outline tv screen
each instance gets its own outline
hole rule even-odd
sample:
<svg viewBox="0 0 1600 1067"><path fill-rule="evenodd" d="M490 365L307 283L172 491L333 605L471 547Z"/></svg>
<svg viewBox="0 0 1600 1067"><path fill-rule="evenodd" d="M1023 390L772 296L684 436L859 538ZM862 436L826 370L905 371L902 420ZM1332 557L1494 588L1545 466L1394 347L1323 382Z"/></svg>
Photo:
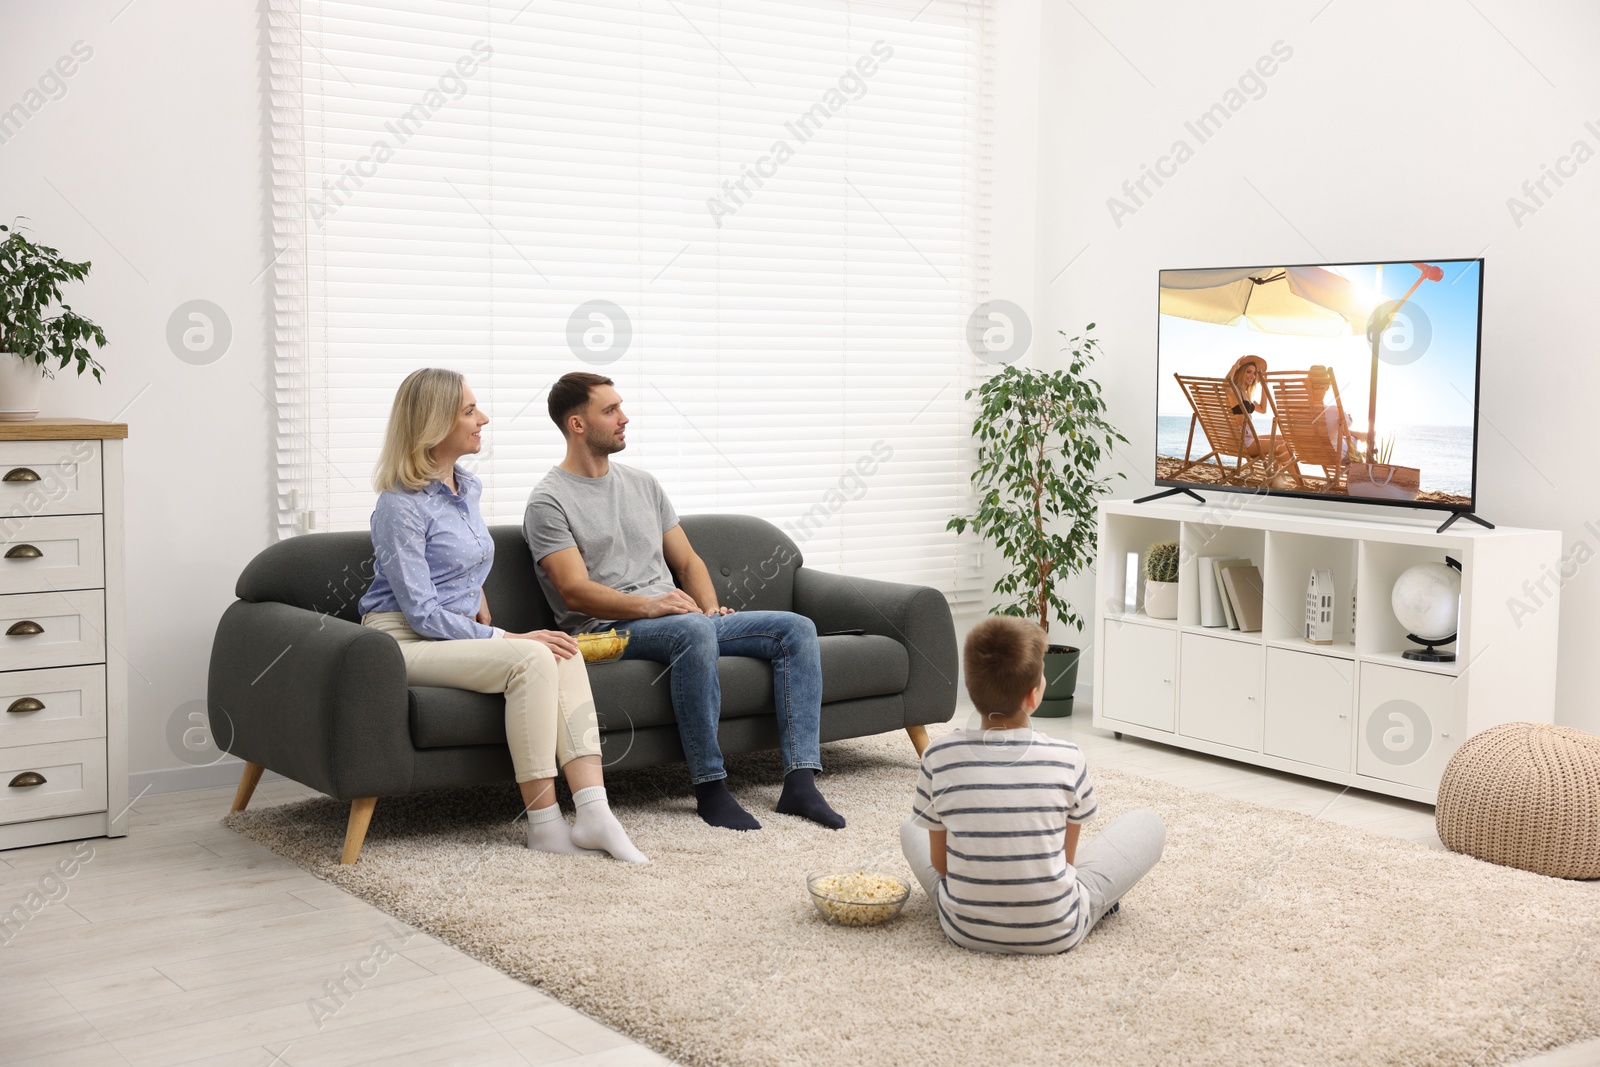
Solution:
<svg viewBox="0 0 1600 1067"><path fill-rule="evenodd" d="M1163 486L1323 498L1471 512L1475 499L1477 400L1483 260L1460 259L1371 263L1271 266L1160 271L1156 481Z"/></svg>

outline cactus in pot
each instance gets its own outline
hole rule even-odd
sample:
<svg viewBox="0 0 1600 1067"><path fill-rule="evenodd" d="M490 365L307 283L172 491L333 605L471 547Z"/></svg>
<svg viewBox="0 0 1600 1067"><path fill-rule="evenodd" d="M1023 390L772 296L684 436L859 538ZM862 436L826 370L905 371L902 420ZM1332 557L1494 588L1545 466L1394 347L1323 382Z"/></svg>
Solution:
<svg viewBox="0 0 1600 1067"><path fill-rule="evenodd" d="M1144 598L1144 611L1150 618L1173 619L1177 618L1178 592L1179 545L1170 541L1154 544L1148 549L1145 562L1146 580Z"/></svg>

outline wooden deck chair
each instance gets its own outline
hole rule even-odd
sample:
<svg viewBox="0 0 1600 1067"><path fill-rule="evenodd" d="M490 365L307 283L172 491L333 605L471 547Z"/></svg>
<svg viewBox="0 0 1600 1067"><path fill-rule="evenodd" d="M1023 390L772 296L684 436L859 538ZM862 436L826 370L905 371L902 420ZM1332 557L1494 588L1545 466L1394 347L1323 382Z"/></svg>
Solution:
<svg viewBox="0 0 1600 1067"><path fill-rule="evenodd" d="M1213 460L1224 483L1238 485L1253 479L1263 483L1272 473L1272 460L1277 448L1271 438L1263 440L1262 456L1250 456L1245 449L1245 428L1249 415L1234 413L1232 409L1240 404L1239 393L1228 379L1173 374L1193 409L1183 466L1174 475L1175 480L1194 467ZM1196 425L1201 429L1211 450L1196 460L1192 458ZM1224 464L1224 456L1233 459L1232 468Z"/></svg>
<svg viewBox="0 0 1600 1067"><path fill-rule="evenodd" d="M1294 461L1287 469L1300 488L1309 488L1306 478L1299 468L1300 464L1321 467L1323 474L1319 491L1341 491L1346 489L1350 462L1360 460L1357 442L1351 432L1332 370L1316 376L1307 371L1268 372L1264 378L1274 414L1273 434L1287 442Z"/></svg>

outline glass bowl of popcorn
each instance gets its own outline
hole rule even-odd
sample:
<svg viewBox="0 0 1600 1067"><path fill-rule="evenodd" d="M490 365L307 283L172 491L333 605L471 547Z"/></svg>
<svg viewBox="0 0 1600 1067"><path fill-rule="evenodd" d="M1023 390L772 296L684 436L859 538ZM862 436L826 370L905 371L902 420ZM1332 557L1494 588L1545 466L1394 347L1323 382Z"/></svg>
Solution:
<svg viewBox="0 0 1600 1067"><path fill-rule="evenodd" d="M807 876L807 886L812 902L820 914L830 923L846 926L868 926L881 924L896 917L910 896L910 885L899 877L856 869L815 872Z"/></svg>
<svg viewBox="0 0 1600 1067"><path fill-rule="evenodd" d="M618 630L614 628L603 632L584 633L574 636L580 652L586 663L611 662L621 657L627 645L631 632L626 629Z"/></svg>

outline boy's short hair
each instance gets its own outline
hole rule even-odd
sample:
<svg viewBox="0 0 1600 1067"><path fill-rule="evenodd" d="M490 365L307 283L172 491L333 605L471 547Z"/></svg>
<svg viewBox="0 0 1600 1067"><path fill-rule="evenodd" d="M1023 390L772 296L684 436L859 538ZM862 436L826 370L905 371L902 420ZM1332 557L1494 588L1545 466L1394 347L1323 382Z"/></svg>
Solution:
<svg viewBox="0 0 1600 1067"><path fill-rule="evenodd" d="M1043 658L1048 646L1047 634L1034 621L1012 616L991 616L978 623L967 636L963 652L963 670L967 691L978 711L985 715L1011 715L1021 710L1023 698L1037 686L1043 674Z"/></svg>
<svg viewBox="0 0 1600 1067"><path fill-rule="evenodd" d="M567 417L586 408L591 390L598 385L614 385L613 379L594 373L578 371L565 374L552 386L548 394L547 405L549 416L566 437L567 432L566 421Z"/></svg>

